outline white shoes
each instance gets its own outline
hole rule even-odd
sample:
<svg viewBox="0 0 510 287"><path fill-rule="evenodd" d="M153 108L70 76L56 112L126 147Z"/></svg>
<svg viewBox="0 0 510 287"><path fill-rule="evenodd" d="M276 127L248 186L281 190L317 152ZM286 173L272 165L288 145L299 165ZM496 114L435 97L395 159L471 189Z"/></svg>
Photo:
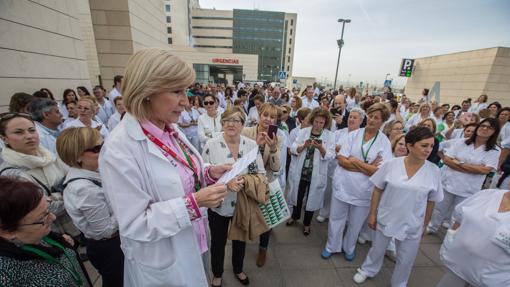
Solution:
<svg viewBox="0 0 510 287"><path fill-rule="evenodd" d="M436 234L436 231L432 230L428 225L426 228L425 234L429 235L432 234Z"/></svg>
<svg viewBox="0 0 510 287"><path fill-rule="evenodd" d="M368 277L368 275L367 277L359 267L357 270L357 272L353 277L353 281L358 284L364 283Z"/></svg>
<svg viewBox="0 0 510 287"><path fill-rule="evenodd" d="M319 216L316 217L316 221L320 223L322 223L326 221L326 218L323 217L319 215Z"/></svg>
<svg viewBox="0 0 510 287"><path fill-rule="evenodd" d="M451 226L450 221L445 221L442 223L442 227L445 227L443 228L449 229Z"/></svg>
<svg viewBox="0 0 510 287"><path fill-rule="evenodd" d="M366 243L367 241L367 240L360 236L359 236L357 240L358 243L362 245Z"/></svg>

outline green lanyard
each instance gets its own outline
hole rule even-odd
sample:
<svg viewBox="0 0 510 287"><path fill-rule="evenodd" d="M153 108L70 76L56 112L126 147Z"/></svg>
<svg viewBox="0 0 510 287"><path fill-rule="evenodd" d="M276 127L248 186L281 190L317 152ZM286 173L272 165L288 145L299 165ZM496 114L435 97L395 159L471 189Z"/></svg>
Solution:
<svg viewBox="0 0 510 287"><path fill-rule="evenodd" d="M64 265L58 260L47 253L34 247L27 245L22 246L21 249L34 253L38 255L49 262L57 264L61 266L69 273L70 273L74 280L79 286L83 286L83 282L81 277L79 273L75 268L72 260L67 254L64 247L60 244L54 240L48 237L44 237L42 240L49 244L60 249L64 252L64 255L68 260L72 267L72 269Z"/></svg>
<svg viewBox="0 0 510 287"><path fill-rule="evenodd" d="M195 191L196 192L198 192L201 188L201 184L200 179L196 173L194 168L194 164L187 152L186 152L181 144L178 144L185 157L185 158L189 165L192 168L194 172L193 173L195 181L195 187L194 185Z"/></svg>
<svg viewBox="0 0 510 287"><path fill-rule="evenodd" d="M367 151L365 153L364 149L364 145L365 143L364 139L366 130L364 130L361 147L361 151L362 155L363 158L365 163L368 163L368 156L369 152L377 138L379 133L379 130L372 141L369 146Z"/></svg>

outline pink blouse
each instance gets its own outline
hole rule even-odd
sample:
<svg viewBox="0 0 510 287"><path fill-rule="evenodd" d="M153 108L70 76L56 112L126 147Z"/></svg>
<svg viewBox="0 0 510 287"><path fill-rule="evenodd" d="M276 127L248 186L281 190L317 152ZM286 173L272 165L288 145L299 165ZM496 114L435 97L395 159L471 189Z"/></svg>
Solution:
<svg viewBox="0 0 510 287"><path fill-rule="evenodd" d="M207 225L206 208L199 208L194 196L195 188L193 171L187 167L179 160L177 160L178 166L178 172L181 179L185 195L184 200L189 214L192 221L192 225L195 231L201 253L208 251L207 232L206 227ZM162 130L150 122L145 122L140 125L147 131L166 145L186 162L183 152L182 152L176 139L180 136L177 131L174 130L172 126L168 125L166 130ZM198 156L189 149L187 151L192 158L193 162L197 165L198 170L203 170L203 166L202 166ZM209 176L209 168L204 169L204 176L207 183L211 184L216 181ZM165 157L170 157L172 156L161 150Z"/></svg>

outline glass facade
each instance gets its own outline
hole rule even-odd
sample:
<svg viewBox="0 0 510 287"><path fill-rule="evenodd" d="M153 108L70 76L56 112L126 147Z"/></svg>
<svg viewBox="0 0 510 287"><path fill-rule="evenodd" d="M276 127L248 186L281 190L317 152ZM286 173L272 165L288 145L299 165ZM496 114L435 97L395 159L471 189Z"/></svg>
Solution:
<svg viewBox="0 0 510 287"><path fill-rule="evenodd" d="M258 79L266 81L276 81L279 70L283 70L283 51L285 51L285 14L282 12L276 12L253 10L244 10L234 9L233 14L233 53L252 54L258 55Z"/></svg>
<svg viewBox="0 0 510 287"><path fill-rule="evenodd" d="M193 64L193 69L194 69L196 74L196 78L195 82L201 83L205 83L205 84L209 83L209 78L210 72L209 65L205 64Z"/></svg>

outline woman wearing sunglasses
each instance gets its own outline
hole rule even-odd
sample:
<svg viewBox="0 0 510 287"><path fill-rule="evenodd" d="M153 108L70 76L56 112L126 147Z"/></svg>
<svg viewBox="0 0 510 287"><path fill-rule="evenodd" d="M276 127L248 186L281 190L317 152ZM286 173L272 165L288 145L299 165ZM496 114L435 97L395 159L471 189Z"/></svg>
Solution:
<svg viewBox="0 0 510 287"><path fill-rule="evenodd" d="M19 113L8 113L0 115L0 138L5 142L6 146L2 151L1 157L4 161L0 168L0 175L5 176L19 177L28 180L37 184L44 190L44 194L52 199L50 206L50 211L54 213L57 218L53 226L53 230L63 233L67 233L73 236L79 235L79 231L73 225L64 208L62 193L62 181L67 172L68 168L65 164L52 153L39 144L39 136L34 123L29 114Z"/></svg>
<svg viewBox="0 0 510 287"><path fill-rule="evenodd" d="M9 177L0 176L0 234L0 286L90 286L75 253L72 248L73 242L70 237L51 232L50 227L56 216L49 209L50 205L39 187L34 183Z"/></svg>
<svg viewBox="0 0 510 287"><path fill-rule="evenodd" d="M99 132L95 129L82 127L83 128L70 128L63 131L57 139L57 152L62 160L71 167L64 181L65 186L64 199L65 207L74 224L84 235L87 239L87 254L90 261L102 276L102 281L105 286L123 286L123 265L124 257L120 245L117 221L102 188L101 178L98 172L98 160L103 141Z"/></svg>
<svg viewBox="0 0 510 287"><path fill-rule="evenodd" d="M200 140L200 144L202 148L203 148L207 140L214 137L220 133L222 129L221 120L221 114L218 110L218 106L219 102L217 97L216 97L211 94L207 94L204 98L203 104L207 112L203 114L198 118L198 135Z"/></svg>

